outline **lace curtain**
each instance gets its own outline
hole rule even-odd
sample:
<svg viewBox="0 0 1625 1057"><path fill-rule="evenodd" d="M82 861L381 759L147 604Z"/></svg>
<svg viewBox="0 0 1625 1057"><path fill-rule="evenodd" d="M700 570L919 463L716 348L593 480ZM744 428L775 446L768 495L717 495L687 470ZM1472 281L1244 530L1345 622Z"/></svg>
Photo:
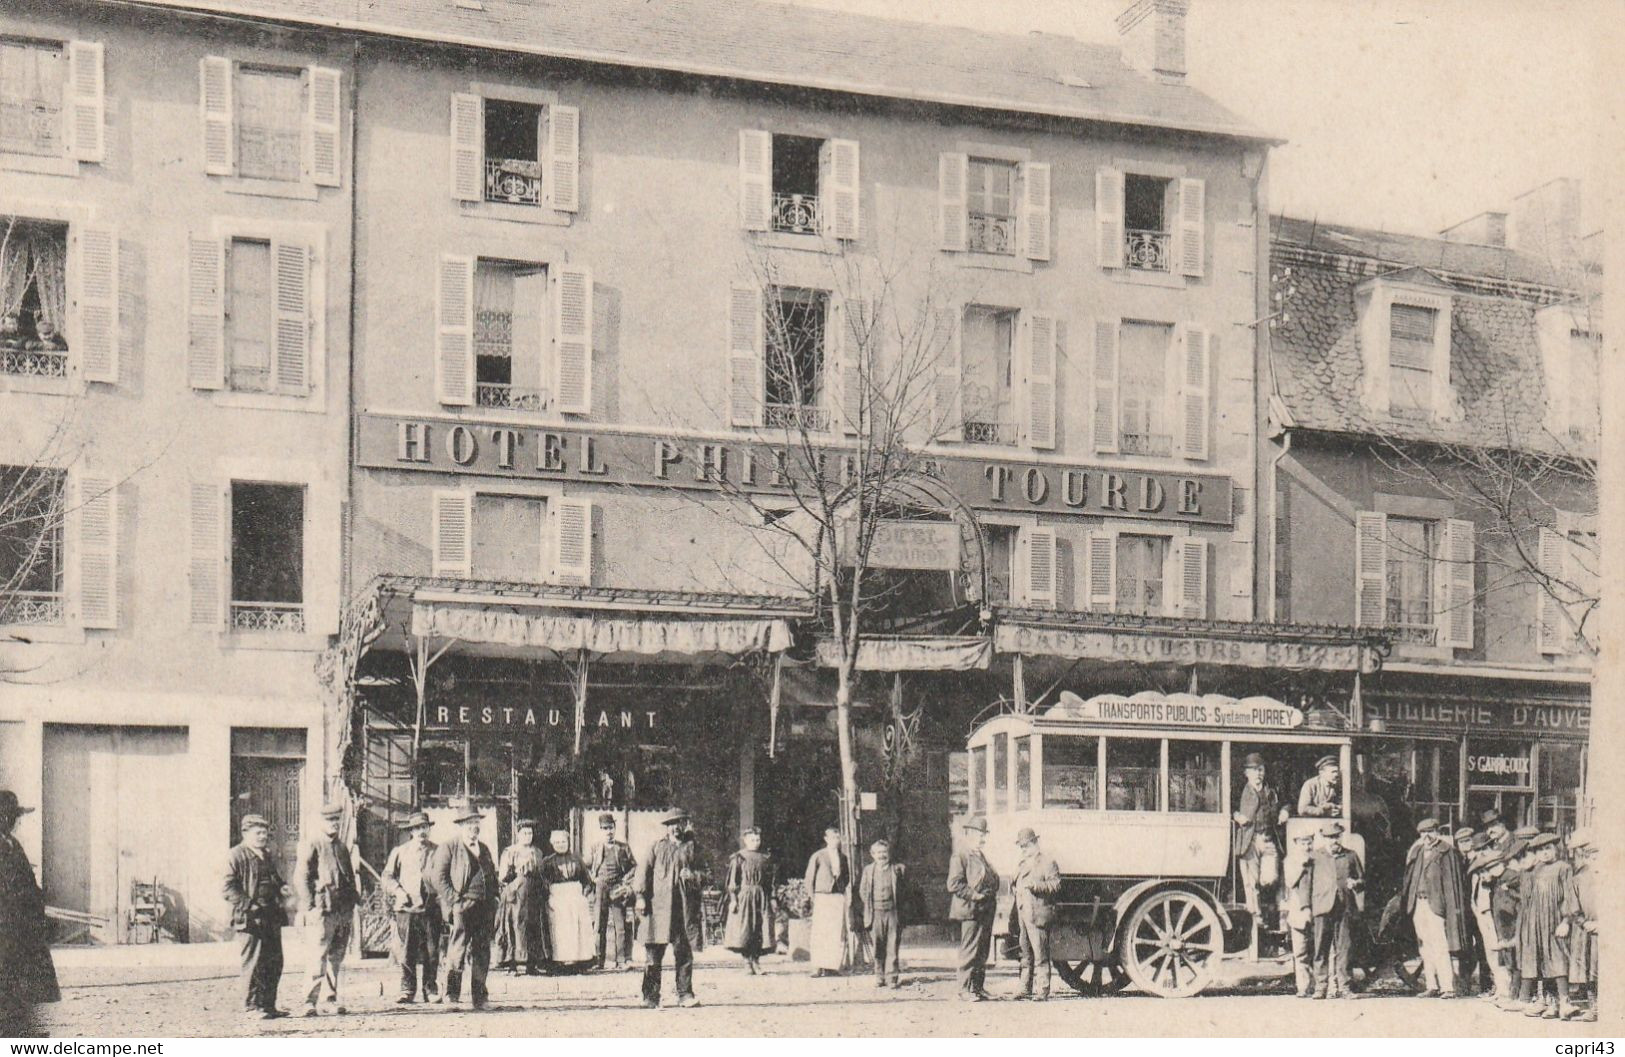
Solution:
<svg viewBox="0 0 1625 1057"><path fill-rule="evenodd" d="M65 277L66 267L66 242L60 238L37 232L29 239L29 248L32 261L32 274L40 306L40 320L50 322L60 335L65 330L67 302Z"/></svg>
<svg viewBox="0 0 1625 1057"><path fill-rule="evenodd" d="M9 223L0 238L0 316L9 316L20 309L27 285L30 263L27 236Z"/></svg>

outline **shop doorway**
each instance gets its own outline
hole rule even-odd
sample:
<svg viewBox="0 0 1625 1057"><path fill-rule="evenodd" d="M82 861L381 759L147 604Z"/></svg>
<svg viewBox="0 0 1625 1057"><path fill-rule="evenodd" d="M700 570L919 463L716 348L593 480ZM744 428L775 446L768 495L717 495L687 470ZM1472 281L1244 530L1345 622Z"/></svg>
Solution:
<svg viewBox="0 0 1625 1057"><path fill-rule="evenodd" d="M1513 791L1474 789L1468 795L1467 824L1479 828L1479 821L1484 811L1493 809L1499 813L1511 830L1533 823L1531 809L1533 797L1530 793Z"/></svg>
<svg viewBox="0 0 1625 1057"><path fill-rule="evenodd" d="M784 879L800 876L812 854L823 845L824 829L839 822L840 767L837 747L832 743L798 740L774 759L763 762L757 781L756 819L763 832L763 845L773 851Z"/></svg>
<svg viewBox="0 0 1625 1057"><path fill-rule="evenodd" d="M301 835L302 786L304 781L306 732L302 729L272 728L233 728L231 735L231 779L232 801L228 847L240 841L241 819L249 813L264 816L272 827L272 849L285 879L292 879Z"/></svg>

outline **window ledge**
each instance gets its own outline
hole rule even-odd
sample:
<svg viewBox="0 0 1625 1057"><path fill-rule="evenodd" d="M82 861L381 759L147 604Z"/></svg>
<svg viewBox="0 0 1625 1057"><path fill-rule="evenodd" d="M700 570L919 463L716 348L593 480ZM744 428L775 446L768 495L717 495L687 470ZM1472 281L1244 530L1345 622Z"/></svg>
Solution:
<svg viewBox="0 0 1625 1057"><path fill-rule="evenodd" d="M950 251L962 267L975 268L1030 274L1034 271L1034 262L1027 258L1013 255L994 254L966 251Z"/></svg>
<svg viewBox="0 0 1625 1057"><path fill-rule="evenodd" d="M260 632L231 630L219 633L222 648L276 652L310 652L324 650L328 644L328 636L306 632L302 633L286 632Z"/></svg>
<svg viewBox="0 0 1625 1057"><path fill-rule="evenodd" d="M765 247L831 254L838 253L841 247L841 240L816 234L801 234L789 232L754 232L756 243Z"/></svg>
<svg viewBox="0 0 1625 1057"><path fill-rule="evenodd" d="M0 644L21 644L21 639L33 644L66 645L80 645L86 642L86 631L83 627L64 625L0 625Z"/></svg>
<svg viewBox="0 0 1625 1057"><path fill-rule="evenodd" d="M9 393L58 396L79 396L84 390L83 384L72 372L71 364L69 377L50 377L4 374L0 374L0 391Z"/></svg>
<svg viewBox="0 0 1625 1057"><path fill-rule="evenodd" d="M325 398L320 392L305 396L223 390L197 390L197 392L209 395L212 402L219 406L237 409L281 411L318 414L325 413L327 409Z"/></svg>
<svg viewBox="0 0 1625 1057"><path fill-rule="evenodd" d="M456 203L460 215L467 217L498 220L527 224L562 227L569 227L572 223L572 214L555 210L546 205L535 206L488 202L466 202L460 201Z"/></svg>
<svg viewBox="0 0 1625 1057"><path fill-rule="evenodd" d="M1130 268L1106 269L1115 281L1127 284L1172 289L1183 289L1187 284L1187 277L1174 273Z"/></svg>
<svg viewBox="0 0 1625 1057"><path fill-rule="evenodd" d="M315 201L319 198L319 188L311 181L284 181L237 177L220 177L221 184L226 193L283 199Z"/></svg>
<svg viewBox="0 0 1625 1057"><path fill-rule="evenodd" d="M37 174L75 177L79 175L79 161L73 158L12 152L0 152L0 169Z"/></svg>

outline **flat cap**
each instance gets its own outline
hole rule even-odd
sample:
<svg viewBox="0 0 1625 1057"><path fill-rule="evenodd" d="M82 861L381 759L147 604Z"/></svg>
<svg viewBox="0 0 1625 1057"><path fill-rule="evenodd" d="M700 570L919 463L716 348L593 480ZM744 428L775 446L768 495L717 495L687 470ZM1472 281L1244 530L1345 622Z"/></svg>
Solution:
<svg viewBox="0 0 1625 1057"><path fill-rule="evenodd" d="M1513 836L1521 840L1528 841L1532 840L1541 833L1538 828L1534 826L1522 826L1513 831Z"/></svg>
<svg viewBox="0 0 1625 1057"><path fill-rule="evenodd" d="M1528 843L1531 849L1539 849L1556 844L1559 839L1556 834L1550 833L1540 833Z"/></svg>
<svg viewBox="0 0 1625 1057"><path fill-rule="evenodd" d="M1430 833L1438 830L1439 826L1439 822L1436 818L1428 817L1419 821L1416 825L1416 829L1418 833Z"/></svg>
<svg viewBox="0 0 1625 1057"><path fill-rule="evenodd" d="M1334 755L1325 755L1317 760L1315 766L1317 770L1323 769L1329 766L1337 766L1339 763L1338 757Z"/></svg>
<svg viewBox="0 0 1625 1057"><path fill-rule="evenodd" d="M1455 830L1453 836L1456 841L1466 840L1471 838L1475 835L1475 831L1471 827L1463 826Z"/></svg>
<svg viewBox="0 0 1625 1057"><path fill-rule="evenodd" d="M240 828L244 833L250 829L263 829L268 831L272 828L269 822L264 816L257 814L247 814L241 819Z"/></svg>

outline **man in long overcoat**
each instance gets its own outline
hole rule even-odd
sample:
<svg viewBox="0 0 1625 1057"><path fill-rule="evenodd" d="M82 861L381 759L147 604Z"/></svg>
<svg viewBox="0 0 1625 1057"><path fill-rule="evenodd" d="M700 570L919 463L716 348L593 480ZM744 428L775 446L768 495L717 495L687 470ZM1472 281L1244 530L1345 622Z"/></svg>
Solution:
<svg viewBox="0 0 1625 1057"><path fill-rule="evenodd" d="M251 1017L268 1020L288 1015L276 1007L276 994L284 963L282 928L288 923L284 897L285 882L269 852L270 824L262 815L245 815L241 823L242 841L229 851L222 893L232 910L232 927L240 936L240 959L245 1013Z"/></svg>
<svg viewBox="0 0 1625 1057"><path fill-rule="evenodd" d="M949 919L960 922L960 945L958 967L958 998L967 1001L986 1001L985 980L986 964L990 949L1000 879L981 850L988 832L987 822L980 818L970 818L961 825L965 844L951 857L946 886L951 896Z"/></svg>
<svg viewBox="0 0 1625 1057"><path fill-rule="evenodd" d="M1246 908L1256 915L1261 914L1260 889L1272 887L1279 875L1282 847L1278 829L1288 817L1273 788L1266 784L1266 764L1261 754L1251 753L1244 760L1245 783L1240 794L1237 811L1232 815L1236 826L1232 848L1232 856L1238 860Z"/></svg>
<svg viewBox="0 0 1625 1057"><path fill-rule="evenodd" d="M399 1004L411 1004L419 991L419 973L423 1000L431 1004L438 1000L439 945L442 933L442 915L431 877L432 860L438 847L429 839L432 822L425 812L416 812L401 825L408 833L407 840L391 850L380 877L381 884L391 901L394 913L392 952L401 970Z"/></svg>
<svg viewBox="0 0 1625 1057"><path fill-rule="evenodd" d="M1050 931L1056 915L1055 901L1060 889L1061 879L1056 862L1039 848L1038 837L1031 828L1022 828L1015 839L1022 855L1012 882L1020 930L1020 992L1016 998L1044 1001L1050 997L1051 971Z"/></svg>
<svg viewBox="0 0 1625 1057"><path fill-rule="evenodd" d="M1330 821L1321 826L1321 844L1313 853L1310 868L1310 907L1313 917L1314 998L1343 997L1351 993L1350 963L1351 919L1358 909L1363 883L1363 873L1358 858L1340 843L1345 829L1340 821Z"/></svg>
<svg viewBox="0 0 1625 1057"><path fill-rule="evenodd" d="M1428 818L1419 822L1417 828L1421 838L1408 855L1404 880L1400 892L1400 906L1412 919L1422 955L1425 989L1422 996L1457 997L1452 952L1468 949L1467 918L1460 856L1442 833L1437 819Z"/></svg>
<svg viewBox="0 0 1625 1057"><path fill-rule="evenodd" d="M673 949L678 1006L698 1006L692 983L694 952L703 948L703 927L700 890L701 869L695 840L683 838L689 815L676 808L663 819L667 833L651 847L648 857L639 868L637 887L641 940L645 946L646 963L642 986L643 1007L656 1009L660 1005L662 968L667 946Z"/></svg>
<svg viewBox="0 0 1625 1057"><path fill-rule="evenodd" d="M465 801L453 801L454 821L460 828L459 838L440 845L433 858L432 878L440 906L450 925L446 962L445 1000L452 1005L460 1005L462 977L466 966L470 985L469 997L475 1010L484 1009L488 996L486 984L494 926L498 884L494 862L480 838L481 815Z"/></svg>
<svg viewBox="0 0 1625 1057"><path fill-rule="evenodd" d="M339 1000L339 978L354 926L354 914L359 898L354 849L338 836L344 810L340 805L326 805L320 813L320 831L316 837L301 847L296 865L295 884L308 921L317 927L315 958L307 983L304 1017L316 1017L319 1002L332 1014L344 1014L346 1010Z"/></svg>
<svg viewBox="0 0 1625 1057"><path fill-rule="evenodd" d="M46 919L44 898L27 857L12 831L20 817L34 809L21 807L13 790L0 790L0 1035L16 1037L24 1034L32 1005L60 1001L60 994L49 947L49 927Z"/></svg>

